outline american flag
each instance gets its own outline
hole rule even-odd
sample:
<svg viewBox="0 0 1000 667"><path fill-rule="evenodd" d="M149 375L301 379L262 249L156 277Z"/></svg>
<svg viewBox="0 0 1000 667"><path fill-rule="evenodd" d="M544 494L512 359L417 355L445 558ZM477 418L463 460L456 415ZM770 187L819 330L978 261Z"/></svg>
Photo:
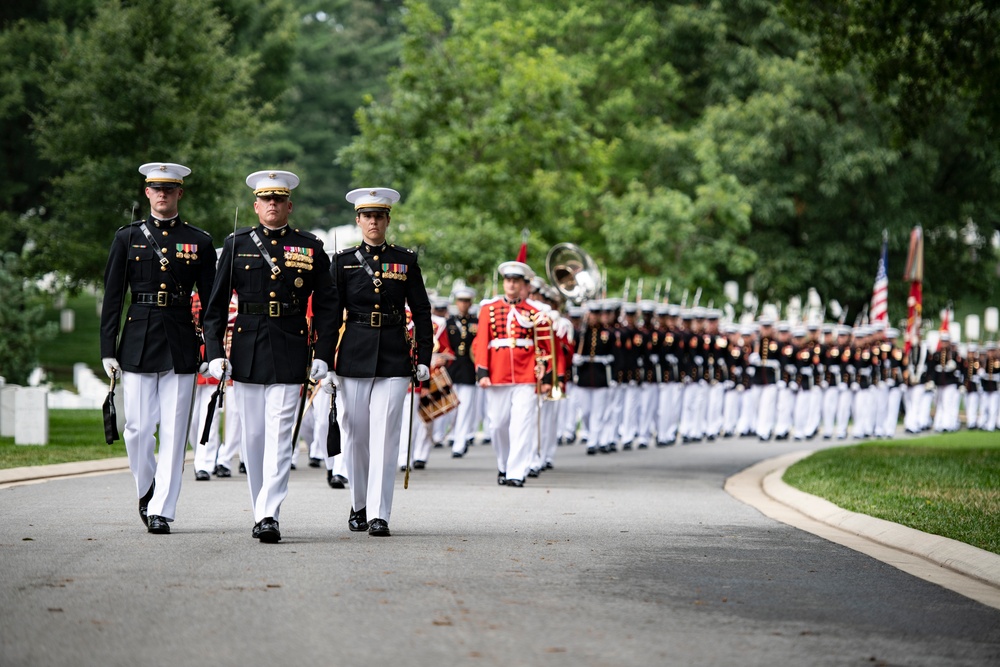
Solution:
<svg viewBox="0 0 1000 667"><path fill-rule="evenodd" d="M879 259L877 272L874 284L870 310L870 323L888 323L888 288L887 265L887 234L884 233L880 259Z"/></svg>

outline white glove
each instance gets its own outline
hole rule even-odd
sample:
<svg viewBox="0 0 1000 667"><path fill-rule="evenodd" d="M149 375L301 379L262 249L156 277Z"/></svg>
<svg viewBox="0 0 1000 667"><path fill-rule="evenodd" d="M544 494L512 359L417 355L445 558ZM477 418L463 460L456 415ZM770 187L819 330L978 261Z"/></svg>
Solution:
<svg viewBox="0 0 1000 667"><path fill-rule="evenodd" d="M788 388L793 391L797 391L799 388L798 382L792 381L788 383Z"/></svg>
<svg viewBox="0 0 1000 667"><path fill-rule="evenodd" d="M328 363L323 360L318 358L313 360L310 373L310 379L314 381L318 381L326 376L329 371Z"/></svg>
<svg viewBox="0 0 1000 667"><path fill-rule="evenodd" d="M777 385L779 389L783 389L787 387L787 383L782 380L777 381Z"/></svg>
<svg viewBox="0 0 1000 667"><path fill-rule="evenodd" d="M220 357L212 360L208 365L208 374L221 382L229 378L231 371L227 361L224 357Z"/></svg>
<svg viewBox="0 0 1000 667"><path fill-rule="evenodd" d="M320 386L322 390L329 394L333 394L336 388L337 377L334 371L329 371L326 375L320 382Z"/></svg>
<svg viewBox="0 0 1000 667"><path fill-rule="evenodd" d="M430 376L430 371L427 365L419 364L417 367L416 377L417 381L423 382L429 380Z"/></svg>
<svg viewBox="0 0 1000 667"><path fill-rule="evenodd" d="M761 364L761 356L757 353L751 353L748 359L749 363L756 366Z"/></svg>
<svg viewBox="0 0 1000 667"><path fill-rule="evenodd" d="M852 382L850 385L850 389L855 392L859 391L860 389L860 384L856 382Z"/></svg>
<svg viewBox="0 0 1000 667"><path fill-rule="evenodd" d="M121 376L121 367L116 358L111 357L109 358L102 358L102 363L105 371L109 378L109 379L113 379L117 376Z"/></svg>
<svg viewBox="0 0 1000 667"><path fill-rule="evenodd" d="M198 372L200 374L204 376L208 374L208 372L209 364L206 362L202 362L199 367Z"/></svg>

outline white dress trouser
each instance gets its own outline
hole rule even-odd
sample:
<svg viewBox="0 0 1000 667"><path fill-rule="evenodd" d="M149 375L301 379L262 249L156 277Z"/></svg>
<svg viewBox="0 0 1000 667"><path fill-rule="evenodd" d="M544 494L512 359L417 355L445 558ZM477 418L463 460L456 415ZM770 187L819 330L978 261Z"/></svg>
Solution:
<svg viewBox="0 0 1000 667"><path fill-rule="evenodd" d="M507 479L523 480L530 465L532 450L537 444L537 400L534 384L509 384L507 385L494 385L484 388L487 400L487 411L490 422L492 445L497 458L498 471L505 472Z"/></svg>
<svg viewBox="0 0 1000 667"><path fill-rule="evenodd" d="M409 400L407 389L410 384L410 377L354 378L342 377L338 379L343 393L344 405L343 423L345 439L343 443L351 485L353 509L358 511L364 508L369 521L379 518L388 522L390 518L400 441L401 421Z"/></svg>
<svg viewBox="0 0 1000 667"><path fill-rule="evenodd" d="M195 383L195 374L178 375L171 371L156 373L135 373L122 371L123 402L125 415L125 431L123 435L131 470L135 480L138 498L145 495L155 480L155 489L148 506L148 514L162 517L168 521L174 521L177 500L180 492L192 399ZM157 454L157 434L159 439L158 458Z"/></svg>
<svg viewBox="0 0 1000 667"><path fill-rule="evenodd" d="M761 438L767 439L770 438L775 425L776 413L778 394L778 387L775 383L766 385L759 385L759 401L757 407L756 434Z"/></svg>
<svg viewBox="0 0 1000 667"><path fill-rule="evenodd" d="M402 469L406 468L408 453L412 457L411 462L420 461L426 463L429 459L433 445L433 431L434 425L445 416L440 417L427 424L421 418L419 412L420 403L418 398L411 403L410 392L407 392L404 397L403 413L400 426L400 443L397 464ZM412 429L409 435L407 429ZM408 442L407 437L412 439ZM406 416L411 413L411 417Z"/></svg>
<svg viewBox="0 0 1000 667"><path fill-rule="evenodd" d="M672 443L676 439L681 419L683 396L683 385L678 382L665 382L658 385L657 424L657 443Z"/></svg>
<svg viewBox="0 0 1000 667"><path fill-rule="evenodd" d="M301 385L287 384L265 385L233 381L233 395L242 419L243 432L241 458L245 464L255 523L269 517L279 520L281 504L287 495L288 483L293 452L292 439Z"/></svg>

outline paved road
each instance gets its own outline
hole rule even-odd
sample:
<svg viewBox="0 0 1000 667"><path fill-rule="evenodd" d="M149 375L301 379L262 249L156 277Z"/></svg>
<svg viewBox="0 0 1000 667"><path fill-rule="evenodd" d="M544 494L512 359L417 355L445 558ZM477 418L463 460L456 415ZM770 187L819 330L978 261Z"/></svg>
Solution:
<svg viewBox="0 0 1000 667"><path fill-rule="evenodd" d="M251 539L248 493L243 478L197 483L188 469L172 536L149 535L139 522L129 473L106 474L0 489L0 665L247 665L268 663L398 665L775 665L1000 665L1000 612L854 551L770 519L724 492L724 479L761 459L822 444L770 443L739 439L591 457L579 445L560 449L556 469L518 489L495 486L495 462L487 447L476 447L461 461L435 449L427 470L413 472L409 490L398 487L388 540L348 532L349 493L327 489L323 471L302 467L295 472L281 518L282 543L268 546Z"/></svg>

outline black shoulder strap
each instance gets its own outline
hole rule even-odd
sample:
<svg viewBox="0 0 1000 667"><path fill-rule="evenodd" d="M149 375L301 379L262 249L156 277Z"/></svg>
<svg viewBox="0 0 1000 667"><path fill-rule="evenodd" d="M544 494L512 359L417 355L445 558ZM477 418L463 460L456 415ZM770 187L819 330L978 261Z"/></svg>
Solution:
<svg viewBox="0 0 1000 667"><path fill-rule="evenodd" d="M161 266L171 277L174 282L180 296L186 296L185 290L172 270L169 260L158 244L148 228L145 221L140 224L140 228L148 241L156 251Z"/></svg>

